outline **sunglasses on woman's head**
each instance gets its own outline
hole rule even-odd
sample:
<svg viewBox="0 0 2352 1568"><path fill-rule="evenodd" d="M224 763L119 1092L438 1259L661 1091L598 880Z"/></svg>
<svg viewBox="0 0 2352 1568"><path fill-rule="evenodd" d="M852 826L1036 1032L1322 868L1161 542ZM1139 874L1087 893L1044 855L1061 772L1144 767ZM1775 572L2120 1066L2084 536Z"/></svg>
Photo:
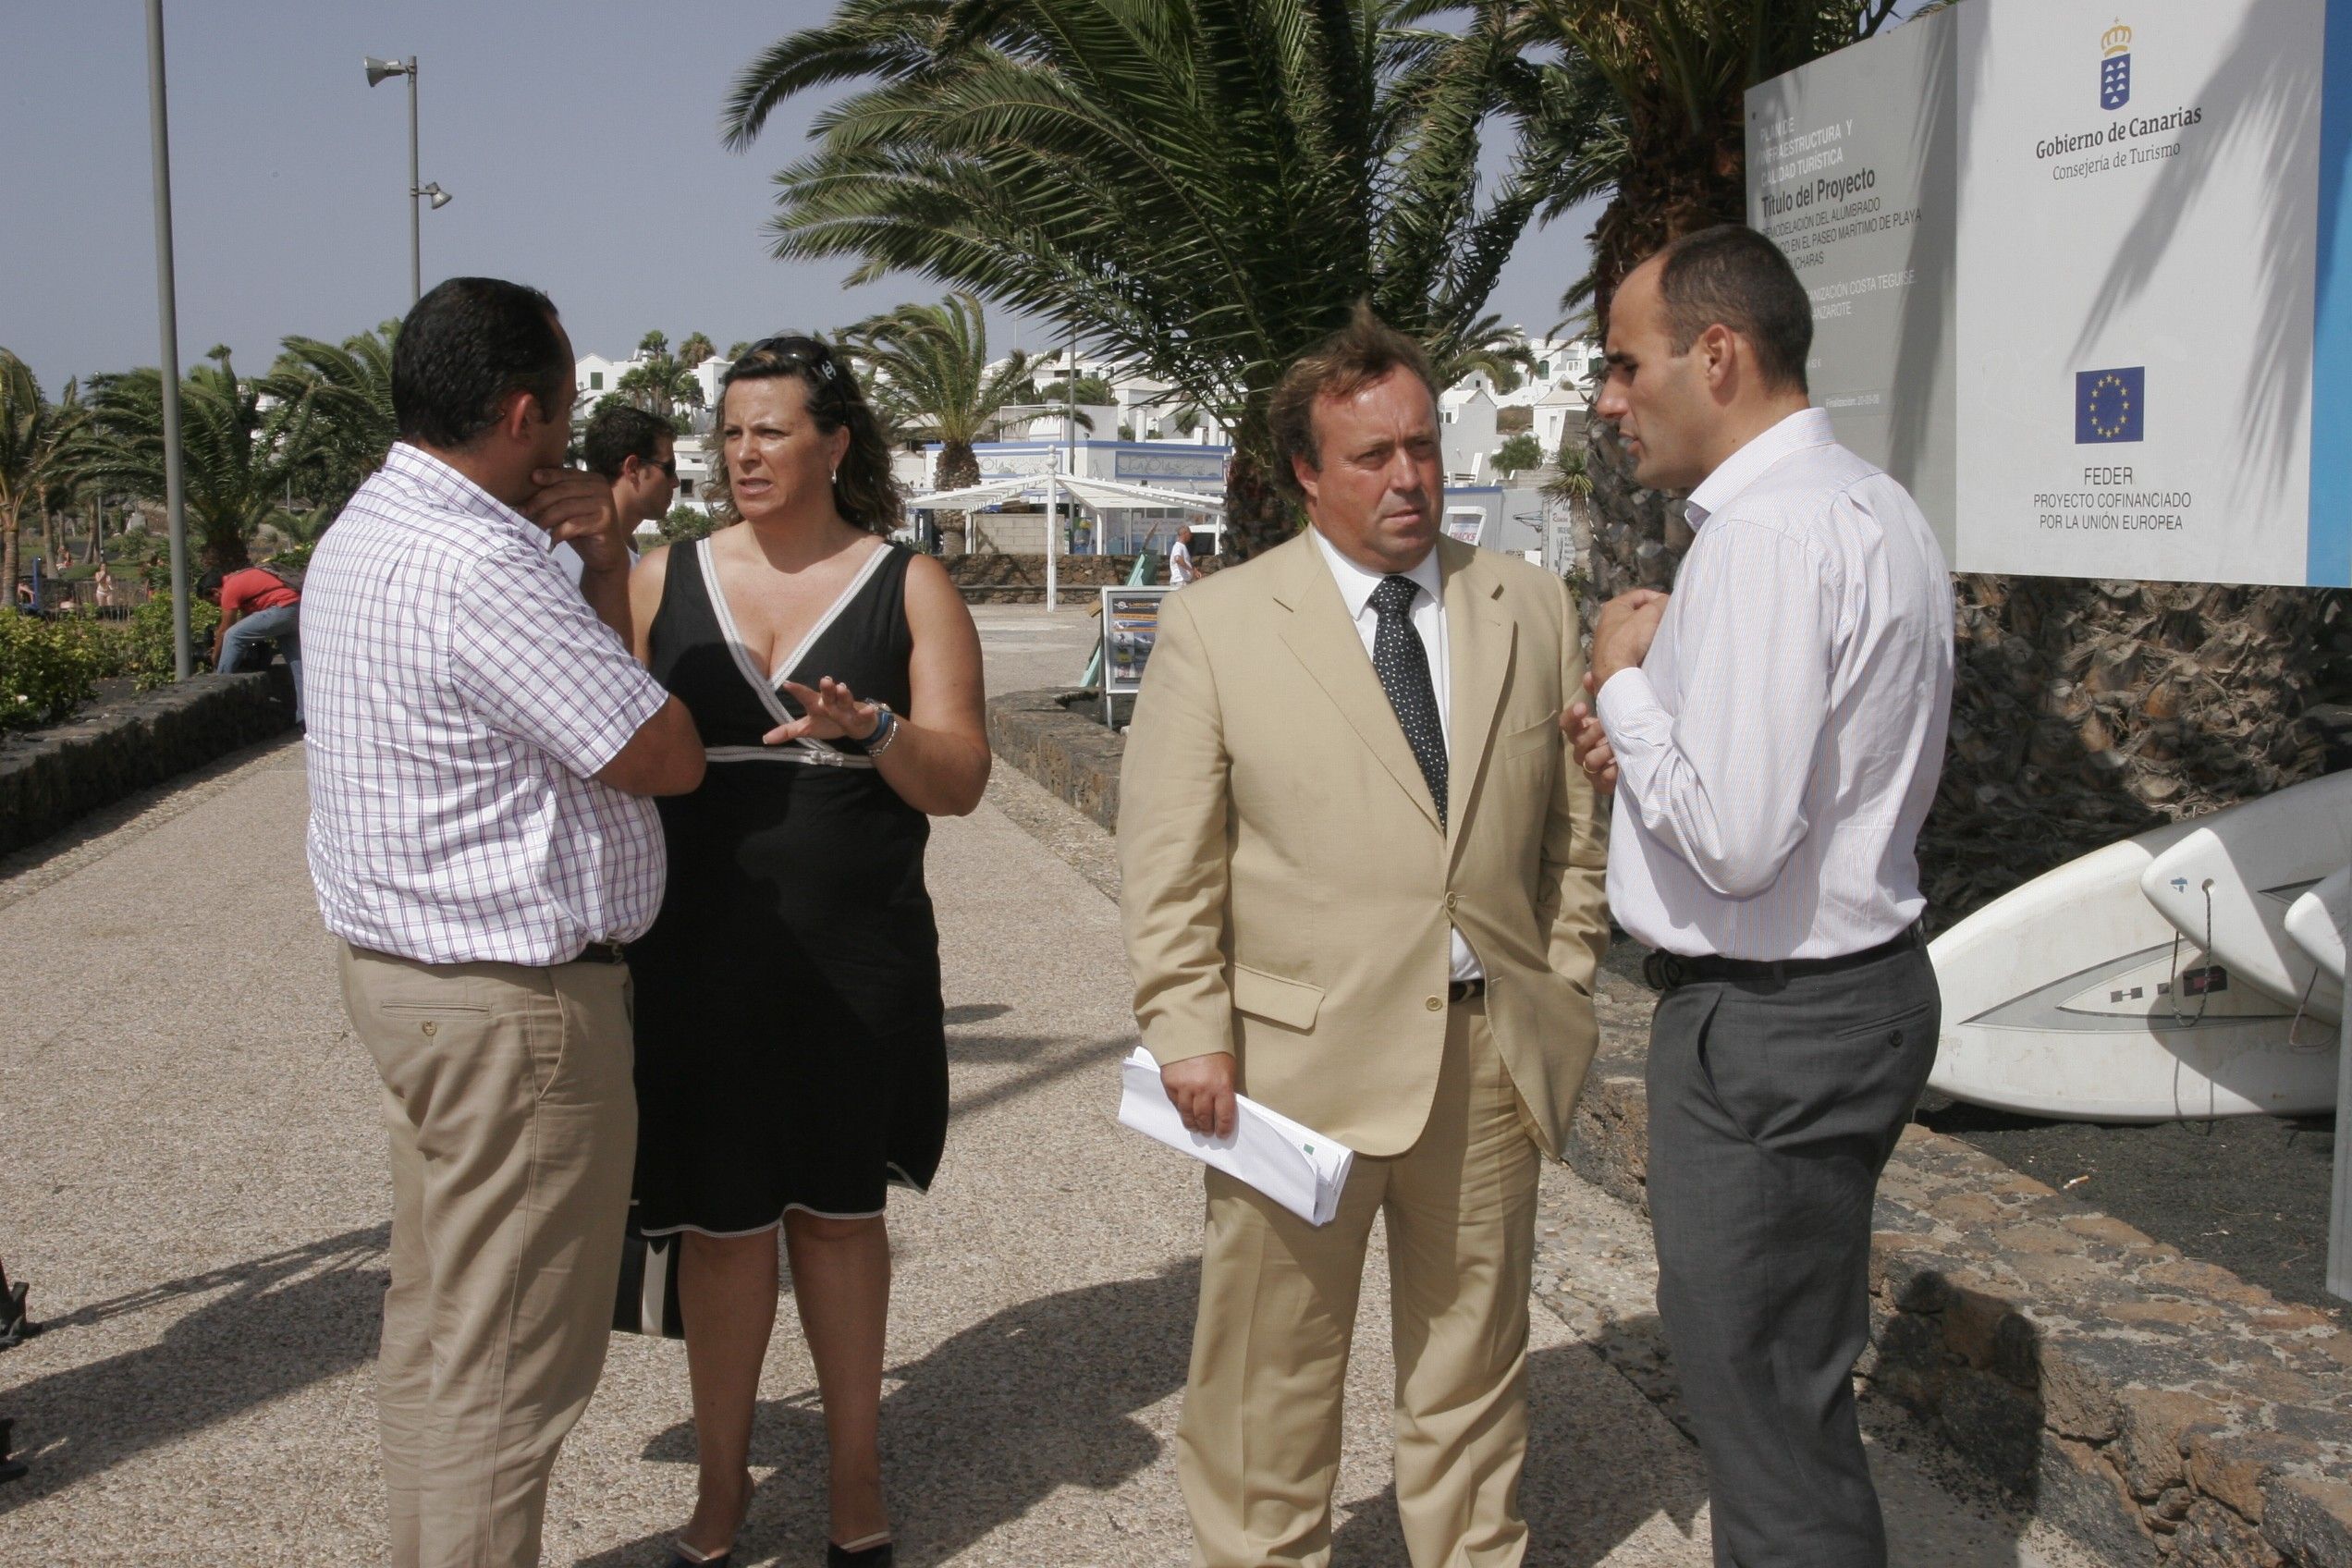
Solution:
<svg viewBox="0 0 2352 1568"><path fill-rule="evenodd" d="M807 336L795 334L772 337L753 344L737 362L757 358L766 358L790 365L803 366L814 371L829 385L839 385L842 373L832 358L831 350L823 341Z"/></svg>

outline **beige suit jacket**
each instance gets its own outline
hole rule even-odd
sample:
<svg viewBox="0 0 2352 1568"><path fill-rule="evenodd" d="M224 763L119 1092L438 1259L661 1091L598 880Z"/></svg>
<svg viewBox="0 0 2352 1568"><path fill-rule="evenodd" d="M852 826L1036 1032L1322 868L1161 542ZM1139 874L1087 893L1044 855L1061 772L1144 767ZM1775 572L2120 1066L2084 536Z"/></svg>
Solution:
<svg viewBox="0 0 2352 1568"><path fill-rule="evenodd" d="M1591 986L1607 938L1604 838L1590 784L1566 756L1557 715L1578 695L1584 668L1576 611L1562 581L1523 561L1440 538L1438 547L1451 662L1449 825L1441 829L1429 792L1316 541L1303 534L1254 561L1207 578L1166 598L1123 761L1118 839L1122 911L1144 1042L1161 1064L1222 1050L1236 1055L1243 1092L1372 1157L1403 1153L1427 1121L1445 1040L1451 929L1458 925L1485 969L1491 1031L1547 1153L1560 1153L1596 1040Z"/></svg>

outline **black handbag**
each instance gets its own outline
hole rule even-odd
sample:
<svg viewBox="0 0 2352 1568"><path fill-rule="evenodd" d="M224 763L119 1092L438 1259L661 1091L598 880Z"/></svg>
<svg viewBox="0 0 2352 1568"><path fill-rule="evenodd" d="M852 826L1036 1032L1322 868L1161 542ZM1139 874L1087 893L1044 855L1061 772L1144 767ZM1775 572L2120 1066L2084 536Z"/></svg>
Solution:
<svg viewBox="0 0 2352 1568"><path fill-rule="evenodd" d="M678 1261L681 1248L680 1232L648 1238L641 1228L638 1207L632 1199L629 1211L612 1326L614 1330L682 1341L685 1336L679 1292Z"/></svg>

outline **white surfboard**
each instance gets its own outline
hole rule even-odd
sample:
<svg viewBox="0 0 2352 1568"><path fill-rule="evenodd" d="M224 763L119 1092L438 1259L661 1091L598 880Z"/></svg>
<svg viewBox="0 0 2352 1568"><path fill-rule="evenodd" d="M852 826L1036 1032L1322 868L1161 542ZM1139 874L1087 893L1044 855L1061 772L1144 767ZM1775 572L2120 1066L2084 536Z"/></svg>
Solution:
<svg viewBox="0 0 2352 1568"><path fill-rule="evenodd" d="M2168 924L2140 892L2140 876L2153 861L2194 829L2172 825L2093 852L2031 881L1963 920L1929 946L1942 994L1942 1033L1930 1086L1963 1101L2016 1112L2093 1121L2157 1121L2259 1113L2308 1115L2334 1105L2336 1030L2307 1018L2297 1026L2293 1008L2236 980Z"/></svg>
<svg viewBox="0 0 2352 1568"><path fill-rule="evenodd" d="M2345 979L2347 926L2352 926L2352 865L2331 874L2299 896L2288 909L2285 923L2288 937L2316 964L2323 979L2341 987Z"/></svg>
<svg viewBox="0 0 2352 1568"><path fill-rule="evenodd" d="M2342 1018L2342 980L2326 977L2285 929L2288 909L2312 884L2352 861L2352 772L2341 772L2308 781L2193 821L2187 835L2158 854L2142 876L2142 891L2171 925L2207 950L2236 978L2330 1025Z"/></svg>

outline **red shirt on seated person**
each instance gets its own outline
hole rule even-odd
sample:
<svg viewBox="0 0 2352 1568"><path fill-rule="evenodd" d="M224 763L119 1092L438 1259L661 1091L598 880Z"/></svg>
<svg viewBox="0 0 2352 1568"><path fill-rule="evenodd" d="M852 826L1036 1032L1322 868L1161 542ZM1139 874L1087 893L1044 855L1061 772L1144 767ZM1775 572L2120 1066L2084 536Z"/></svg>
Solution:
<svg viewBox="0 0 2352 1568"><path fill-rule="evenodd" d="M262 568L248 568L227 573L220 583L218 603L224 613L225 623L246 615L297 603L300 594L271 571Z"/></svg>

